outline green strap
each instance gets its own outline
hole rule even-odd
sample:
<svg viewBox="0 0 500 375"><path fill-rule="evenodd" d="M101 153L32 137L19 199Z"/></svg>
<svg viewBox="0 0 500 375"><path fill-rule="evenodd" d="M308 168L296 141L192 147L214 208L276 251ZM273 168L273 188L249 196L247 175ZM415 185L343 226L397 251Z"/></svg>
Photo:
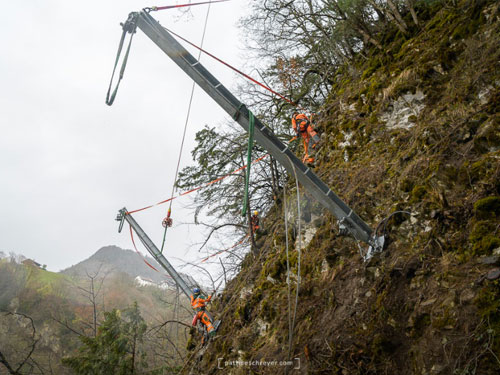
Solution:
<svg viewBox="0 0 500 375"><path fill-rule="evenodd" d="M132 32L129 42L122 64L119 75L118 81L112 93L111 94L113 80L115 75L116 70L124 43L126 35L128 31L126 28L124 28L119 45L114 67L107 93L106 98L106 105L111 106L115 99L119 86L124 74L127 63L132 41L135 31Z"/></svg>
<svg viewBox="0 0 500 375"><path fill-rule="evenodd" d="M254 137L254 129L255 121L253 113L248 109L249 119L249 130L248 128L249 135L248 144L247 159L247 163L245 179L245 185L243 205L242 212L242 216L246 216L248 205L248 197L249 183L251 164L252 156L252 152Z"/></svg>
<svg viewBox="0 0 500 375"><path fill-rule="evenodd" d="M168 226L165 226L165 228L163 236L162 244L160 252L162 255L164 247L165 243L166 235Z"/></svg>

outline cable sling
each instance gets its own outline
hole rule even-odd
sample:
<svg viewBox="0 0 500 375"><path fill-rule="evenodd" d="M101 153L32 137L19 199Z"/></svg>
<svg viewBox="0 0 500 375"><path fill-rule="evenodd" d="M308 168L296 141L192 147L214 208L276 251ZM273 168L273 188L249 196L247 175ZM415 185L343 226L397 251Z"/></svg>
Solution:
<svg viewBox="0 0 500 375"><path fill-rule="evenodd" d="M125 70L128 60L129 53L131 48L132 41L136 30L136 25L134 21L129 18L123 26L123 30L118 49L112 74L106 97L106 105L111 106L115 99L120 83L123 78ZM129 42L122 64L120 71L119 78L115 88L111 94L113 80L120 57L126 36L127 33L131 33L131 36Z"/></svg>

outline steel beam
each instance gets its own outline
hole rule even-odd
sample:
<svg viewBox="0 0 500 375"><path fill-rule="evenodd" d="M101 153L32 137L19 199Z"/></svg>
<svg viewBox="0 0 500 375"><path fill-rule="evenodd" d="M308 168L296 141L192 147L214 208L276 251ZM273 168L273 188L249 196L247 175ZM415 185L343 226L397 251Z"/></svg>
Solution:
<svg viewBox="0 0 500 375"><path fill-rule="evenodd" d="M357 239L369 244L376 251L380 251L381 240L372 235L372 229L349 207L308 167L301 162L288 147L279 140L259 119L255 117L255 140L275 158L292 176L297 175L297 179L305 188L312 195L339 220L339 225L346 229ZM249 118L248 109L233 95L181 45L177 42L175 38L152 17L145 11L130 14L129 20L134 20L137 26L188 75L231 116L248 132Z"/></svg>
<svg viewBox="0 0 500 375"><path fill-rule="evenodd" d="M127 212L126 207L120 210L116 220L121 222L119 232L123 226L123 220L127 221L130 225L153 258L165 269L188 298L190 298L191 293L191 289L184 280L177 272L170 263L163 255L156 246L139 225L132 216Z"/></svg>

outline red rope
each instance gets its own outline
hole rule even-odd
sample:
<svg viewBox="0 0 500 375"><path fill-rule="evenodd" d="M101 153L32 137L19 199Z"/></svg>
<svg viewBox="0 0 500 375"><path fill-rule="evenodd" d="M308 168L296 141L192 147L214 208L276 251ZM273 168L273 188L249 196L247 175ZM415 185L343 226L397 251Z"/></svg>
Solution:
<svg viewBox="0 0 500 375"><path fill-rule="evenodd" d="M216 1L208 1L204 2L192 3L176 5L167 6L159 7L154 6L150 8L152 11L157 11L162 10L175 8L186 7L192 6L205 4L223 2L228 1L230 0L218 0Z"/></svg>
<svg viewBox="0 0 500 375"><path fill-rule="evenodd" d="M203 263L212 257L216 256L220 254L228 251L243 243L249 236L249 234L248 234L244 237L238 242L232 246L224 250L222 250L207 257L200 261L202 262L199 263Z"/></svg>
<svg viewBox="0 0 500 375"><path fill-rule="evenodd" d="M284 100L302 110L306 109L302 108L297 104L269 87L253 78L222 60L205 50L199 47L193 43L174 32L164 26L165 30L166 30L180 39L197 49L211 57L217 61L223 64L244 77L260 86L274 94Z"/></svg>
<svg viewBox="0 0 500 375"><path fill-rule="evenodd" d="M187 195L200 189L205 188L230 176L246 168L248 166L244 165L244 166L239 168L224 176L209 182L207 184L197 187L173 197L167 199L159 202L155 204L151 205L138 209L126 212L130 214L138 212L157 206L168 202L172 200L182 196ZM256 163L261 161L270 154L267 154L255 160L251 163Z"/></svg>
<svg viewBox="0 0 500 375"><path fill-rule="evenodd" d="M133 234L132 226L130 225L129 224L131 238L135 251L140 255L142 259L148 266L154 270L159 273L161 273L161 272L157 270L154 266L149 263L142 254L142 253L139 252L136 246ZM170 276L165 274L164 276L170 278L172 277ZM127 214L129 213L128 211Z"/></svg>

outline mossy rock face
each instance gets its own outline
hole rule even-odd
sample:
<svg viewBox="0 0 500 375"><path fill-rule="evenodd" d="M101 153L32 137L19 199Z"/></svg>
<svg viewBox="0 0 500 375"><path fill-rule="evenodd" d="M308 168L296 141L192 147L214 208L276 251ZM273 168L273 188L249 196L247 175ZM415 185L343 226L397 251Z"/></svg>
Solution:
<svg viewBox="0 0 500 375"><path fill-rule="evenodd" d="M427 193L427 191L426 187L421 185L418 185L414 187L411 192L411 198L410 202L412 203L416 203L422 200L422 199Z"/></svg>
<svg viewBox="0 0 500 375"><path fill-rule="evenodd" d="M500 148L500 119L498 122L494 121L489 121L482 125L474 139L474 149L479 153L485 153L493 151L498 151Z"/></svg>
<svg viewBox="0 0 500 375"><path fill-rule="evenodd" d="M491 350L496 353L500 353L500 280L496 280L489 283L483 287L474 301L479 311L478 311L481 318L488 323L488 332L491 336L492 343L487 342L489 347L491 344ZM494 360L491 360L492 364L495 365ZM499 366L497 362L495 366ZM498 371L498 367L495 367Z"/></svg>
<svg viewBox="0 0 500 375"><path fill-rule="evenodd" d="M414 187L414 182L411 180L407 178L406 178L402 180L400 184L400 189L404 192L408 193L411 192Z"/></svg>
<svg viewBox="0 0 500 375"><path fill-rule="evenodd" d="M496 227L492 221L488 220L483 220L475 223L475 224L470 234L469 239L473 247L473 255L489 255L492 250L500 246L500 239L494 235Z"/></svg>
<svg viewBox="0 0 500 375"><path fill-rule="evenodd" d="M500 216L500 196L491 196L479 200L474 203L474 208L476 215L481 218L492 218Z"/></svg>
<svg viewBox="0 0 500 375"><path fill-rule="evenodd" d="M413 337L420 337L423 333L426 328L431 325L431 317L429 313L424 313L422 314L421 314L416 317L414 327L412 332L411 333Z"/></svg>
<svg viewBox="0 0 500 375"><path fill-rule="evenodd" d="M384 34L384 53L366 51L365 57L337 70L318 130L324 140L317 154L316 173L351 206L358 215L372 225L396 210L412 211L414 219L410 221L407 215L397 214L387 223L391 236L387 249L366 269L352 240L338 236L335 218L311 207L312 225L318 229L301 258L301 279L293 353L297 355L309 350L314 360L306 359L309 373L449 373L471 373L468 363L474 363L478 374L498 374L498 362L484 350L500 351L500 281L485 280L481 286L473 282L489 268L476 262L479 255L490 255L500 244L500 172L497 165L500 155L498 70L499 12L494 14L478 2L457 0L452 7L436 0L435 7L427 1L415 3L422 28L402 37L396 27ZM282 202L276 202L276 211L269 220L282 223L270 226L259 260L247 259L244 268L255 267L253 296L244 302L240 300L232 307L233 326L226 331L228 348L245 350L241 357L268 358L287 349L288 342L285 234L282 216ZM414 92L417 87L425 93L425 110L409 114L413 126L408 129L388 129L379 118L399 92ZM297 228L289 226L289 255L293 293L296 283L297 252L294 246ZM436 359L449 358L456 368L432 369ZM270 325L265 337L255 335L257 318ZM469 287L474 294L464 304L461 292ZM440 296L448 289L456 291L448 297L442 301ZM485 0L490 8L500 9L492 0ZM224 351L221 346L212 357L219 358ZM409 266L409 259L415 259L419 266ZM348 137L351 145L340 148ZM411 14L405 13L405 19L411 24ZM489 20L480 19L482 10ZM431 24L424 21L435 17Z"/></svg>

